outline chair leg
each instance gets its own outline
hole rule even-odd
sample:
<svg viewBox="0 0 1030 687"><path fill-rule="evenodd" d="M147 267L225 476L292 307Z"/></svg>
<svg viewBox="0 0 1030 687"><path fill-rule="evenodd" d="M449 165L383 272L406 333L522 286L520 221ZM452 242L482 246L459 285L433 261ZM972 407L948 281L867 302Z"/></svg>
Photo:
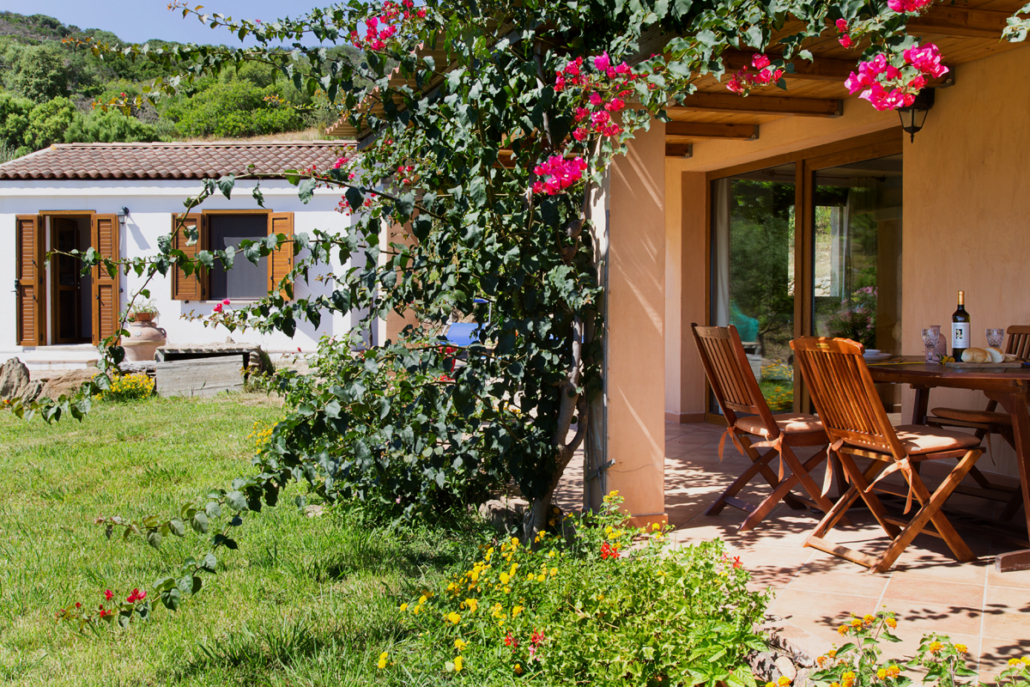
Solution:
<svg viewBox="0 0 1030 687"><path fill-rule="evenodd" d="M861 495L852 476L852 486L839 498L837 502L826 514L812 534L810 538L821 539L843 519L845 513ZM846 471L849 467L857 474L868 480L874 479L877 474L885 468L885 463L878 461L873 461L863 476L858 470L857 466L849 459L850 466L843 466Z"/></svg>
<svg viewBox="0 0 1030 687"><path fill-rule="evenodd" d="M763 465L761 472L762 476L774 490L779 486L780 481L777 475L768 465L768 460ZM741 442L748 456L754 461L759 457L758 451L751 444L751 440L747 437L742 437ZM792 494L788 493L783 501L793 510L802 510L806 508L806 505L800 501ZM774 450L772 457L765 453L770 459L776 455Z"/></svg>
<svg viewBox="0 0 1030 687"><path fill-rule="evenodd" d="M730 501L738 501L733 497L755 476L766 468L768 463L776 454L775 450L771 450L762 455L758 455L756 450L750 449L755 453L755 457L750 456L753 462L719 497L706 511L705 515L713 516L717 515L728 505L738 506ZM775 474L771 475L775 480Z"/></svg>
<svg viewBox="0 0 1030 687"><path fill-rule="evenodd" d="M833 504L828 498L822 495L821 489L811 476L810 471L811 460L803 466L789 445L783 443L783 457L808 494L824 513L832 508ZM827 454L828 448L824 448L813 458L818 458L820 463ZM819 464L815 463L812 467Z"/></svg>
<svg viewBox="0 0 1030 687"><path fill-rule="evenodd" d="M966 562L975 558L964 542L939 510L954 489L979 457L980 449L974 449L966 454L948 476L931 496L915 472L912 483L918 496L921 491L926 501L915 516L902 532L891 544L873 569L874 572L885 572L891 568L896 560L919 532L932 520L943 538L961 562Z"/></svg>
<svg viewBox="0 0 1030 687"><path fill-rule="evenodd" d="M761 522L790 491L799 481L799 474L806 474L824 460L827 452L825 448L802 465L799 465L800 470L791 466L792 474L780 482L779 486L747 517L738 530L740 532L746 532L752 529ZM824 498L825 504L817 502L814 503L826 513L831 509L833 504Z"/></svg>
<svg viewBox="0 0 1030 687"><path fill-rule="evenodd" d="M874 461L867 472L872 472L872 476L868 478L860 471L851 456L846 453L841 453L841 459L854 485L879 524L892 539L898 536L900 532L899 528L888 520L888 513L875 493L869 488L870 481L886 467L886 463L882 461ZM872 469L875 464L876 468L874 473Z"/></svg>

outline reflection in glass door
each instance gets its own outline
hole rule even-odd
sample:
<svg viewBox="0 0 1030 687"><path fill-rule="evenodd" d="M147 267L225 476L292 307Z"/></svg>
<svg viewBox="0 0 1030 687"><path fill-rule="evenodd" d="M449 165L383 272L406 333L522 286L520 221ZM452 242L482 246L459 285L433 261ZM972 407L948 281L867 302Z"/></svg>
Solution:
<svg viewBox="0 0 1030 687"><path fill-rule="evenodd" d="M901 352L902 155L895 155L814 171L813 327L815 335L849 338L865 345L867 352L879 350L882 357ZM900 392L887 385L881 392L888 412L900 407Z"/></svg>
<svg viewBox="0 0 1030 687"><path fill-rule="evenodd" d="M795 191L795 164L776 167L713 181L711 190L712 212L712 286L711 323L721 326L735 325L739 333L752 368L769 405L775 411L792 410L794 387L789 342L794 335L795 291L794 285Z"/></svg>

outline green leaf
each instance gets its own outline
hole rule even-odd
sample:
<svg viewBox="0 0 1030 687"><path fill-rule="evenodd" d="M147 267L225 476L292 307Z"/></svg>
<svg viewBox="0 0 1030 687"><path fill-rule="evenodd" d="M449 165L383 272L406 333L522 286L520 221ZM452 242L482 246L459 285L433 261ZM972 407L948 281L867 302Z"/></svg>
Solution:
<svg viewBox="0 0 1030 687"><path fill-rule="evenodd" d="M234 186L235 179L234 175L230 174L220 178L217 182L217 185L222 194L229 200Z"/></svg>
<svg viewBox="0 0 1030 687"><path fill-rule="evenodd" d="M212 573L216 571L217 564L217 560L216 556L212 553L208 553L200 563L200 567L204 570Z"/></svg>
<svg viewBox="0 0 1030 687"><path fill-rule="evenodd" d="M206 513L197 511L191 520L191 527L198 533L203 534L207 532L209 527L209 523Z"/></svg>
<svg viewBox="0 0 1030 687"><path fill-rule="evenodd" d="M229 506L238 511L248 510L248 505L246 497L241 491L233 491L226 495L226 500Z"/></svg>
<svg viewBox="0 0 1030 687"><path fill-rule="evenodd" d="M161 600L164 606L170 610L177 611L181 603L182 596L180 590L174 587L161 593Z"/></svg>
<svg viewBox="0 0 1030 687"><path fill-rule="evenodd" d="M303 180L300 185L298 191L299 200L306 204L310 201L313 196L314 191L317 185L317 183L315 179L309 177Z"/></svg>
<svg viewBox="0 0 1030 687"><path fill-rule="evenodd" d="M172 534L179 537L183 537L186 533L186 529L184 523L179 518L175 518L170 520L168 524L170 530Z"/></svg>
<svg viewBox="0 0 1030 687"><path fill-rule="evenodd" d="M146 539L147 543L152 547L156 549L161 545L162 537L159 531L155 529L147 531Z"/></svg>

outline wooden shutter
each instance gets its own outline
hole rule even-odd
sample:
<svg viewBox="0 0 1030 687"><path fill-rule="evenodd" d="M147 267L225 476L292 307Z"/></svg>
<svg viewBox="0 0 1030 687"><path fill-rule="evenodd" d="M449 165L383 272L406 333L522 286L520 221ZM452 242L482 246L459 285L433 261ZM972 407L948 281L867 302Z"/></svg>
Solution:
<svg viewBox="0 0 1030 687"><path fill-rule="evenodd" d="M292 241L284 244L270 255L268 261L269 285L269 293L294 267L294 247ZM272 213L269 217L269 234L283 234L290 240L294 234L294 213ZM285 290L281 290L280 293L284 299L290 299Z"/></svg>
<svg viewBox="0 0 1030 687"><path fill-rule="evenodd" d="M113 277L103 266L94 266L92 270L92 337L94 345L98 345L103 340L116 334L120 327L120 317L121 291L120 284L121 270L116 271ZM91 245L102 257L118 261L120 257L120 236L118 216L111 214L99 214L92 217L91 236Z"/></svg>
<svg viewBox="0 0 1030 687"><path fill-rule="evenodd" d="M44 291L44 259L43 220L40 216L16 216L16 264L15 287L17 295L17 320L16 324L17 344L24 346L36 346L45 344L44 314L45 310Z"/></svg>
<svg viewBox="0 0 1030 687"><path fill-rule="evenodd" d="M173 248L180 250L190 258L194 258L202 250L206 250L208 245L207 226L206 218L201 214L188 214L184 222L180 222L181 215L172 214ZM172 275L172 299L182 301L197 301L206 300L210 291L210 276L207 268L200 268L187 277L181 268L177 266ZM187 238L184 231L184 227L198 227L198 241L192 245L187 245Z"/></svg>

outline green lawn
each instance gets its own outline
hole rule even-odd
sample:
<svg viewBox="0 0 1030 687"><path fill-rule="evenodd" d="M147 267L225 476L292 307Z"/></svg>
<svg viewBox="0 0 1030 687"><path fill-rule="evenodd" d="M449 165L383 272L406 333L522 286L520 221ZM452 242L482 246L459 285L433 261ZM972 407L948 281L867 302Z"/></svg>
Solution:
<svg viewBox="0 0 1030 687"><path fill-rule="evenodd" d="M221 551L218 575L205 577L206 588L174 614L157 605L152 621L123 630L112 627L95 636L55 623L54 612L73 601L96 604L107 587L126 594L132 587L149 588L155 579L174 571L188 555L204 554L208 547L198 535L167 539L157 551L139 539L107 541L93 521L99 515L141 516L152 513L170 517L184 503L251 471L249 434L255 421L275 419L282 411L263 395L236 395L207 400L158 399L126 404L99 404L84 422L64 421L55 426L0 414L0 683L58 685L337 685L378 684L375 659L400 633L397 605L422 584L434 582L476 551L466 537L425 529L396 531L364 525L357 514L335 513L308 519L291 504L304 487L292 485L276 508L248 518L236 536L241 546L236 552ZM423 684L423 680L407 677L402 684Z"/></svg>

